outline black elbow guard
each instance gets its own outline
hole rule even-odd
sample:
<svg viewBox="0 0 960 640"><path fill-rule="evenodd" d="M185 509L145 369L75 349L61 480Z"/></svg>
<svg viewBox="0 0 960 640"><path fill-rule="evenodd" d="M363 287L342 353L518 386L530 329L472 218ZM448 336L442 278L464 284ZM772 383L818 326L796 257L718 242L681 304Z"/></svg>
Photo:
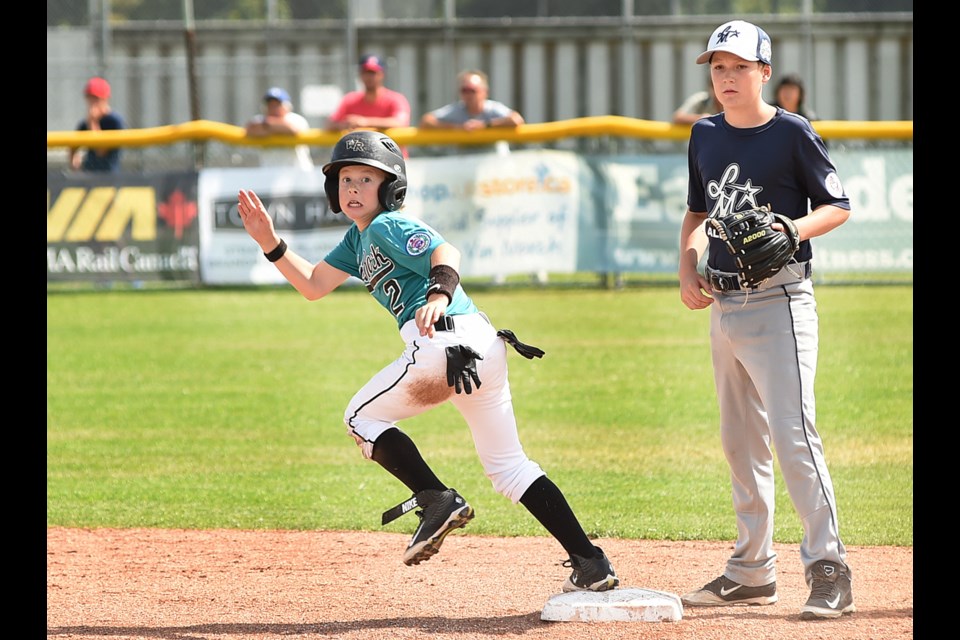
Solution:
<svg viewBox="0 0 960 640"><path fill-rule="evenodd" d="M448 302L452 302L452 298L455 290L460 281L460 277L456 270L447 265L442 264L432 267L429 273L428 288L426 294L427 300L433 293L441 293L448 297Z"/></svg>

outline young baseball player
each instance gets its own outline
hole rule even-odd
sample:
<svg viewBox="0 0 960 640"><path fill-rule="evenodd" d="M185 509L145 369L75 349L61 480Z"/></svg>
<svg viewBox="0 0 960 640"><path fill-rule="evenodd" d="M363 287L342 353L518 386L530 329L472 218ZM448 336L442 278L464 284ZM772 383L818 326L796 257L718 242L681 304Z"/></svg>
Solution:
<svg viewBox="0 0 960 640"><path fill-rule="evenodd" d="M485 472L496 490L527 509L566 550L572 573L562 586L563 591L606 591L620 583L604 552L591 543L562 493L535 461L529 460L519 441L508 377L506 342L527 358L542 357L543 351L522 343L508 330L497 331L487 316L476 307L459 282L460 253L434 229L415 218L400 212L408 186L403 152L389 136L373 131L354 131L339 139L329 163L323 166L325 189L332 211L344 213L353 222L338 245L315 265L286 247L256 193L241 189L238 209L247 233L259 244L266 257L303 296L310 300L320 300L352 276L360 279L376 300L395 317L406 350L371 379L351 398L344 415L348 435L354 438L364 457L379 464L414 493L412 498L384 514L384 523L418 506L419 524L403 556L404 564L416 565L436 554L448 533L469 523L476 513L466 500L436 476L410 437L397 424L450 400L466 420Z"/></svg>
<svg viewBox="0 0 960 640"><path fill-rule="evenodd" d="M802 619L834 618L855 610L851 585L852 575L840 537L834 489L815 422L814 382L818 347L818 316L811 277L813 255L810 240L843 224L850 216L850 203L823 142L806 119L765 103L760 92L772 76L770 38L760 27L736 19L717 27L696 62L710 64L710 77L724 112L700 120L692 126L688 150L689 177L687 210L681 226L679 274L681 300L690 310L711 307L711 350L720 416L720 440L729 465L738 540L721 576L681 598L686 605L772 604L778 600L773 535L775 450L790 497L802 521L804 533L800 553L810 594L799 615ZM704 230L706 218L766 205L794 221L801 241L793 262L755 289L744 289L739 282L736 263L721 241ZM704 277L696 269L705 250L707 257Z"/></svg>

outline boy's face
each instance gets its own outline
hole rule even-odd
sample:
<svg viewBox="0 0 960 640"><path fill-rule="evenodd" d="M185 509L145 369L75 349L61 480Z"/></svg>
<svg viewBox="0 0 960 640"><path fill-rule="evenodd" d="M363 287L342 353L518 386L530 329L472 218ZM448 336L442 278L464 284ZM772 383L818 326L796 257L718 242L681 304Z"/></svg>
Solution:
<svg viewBox="0 0 960 640"><path fill-rule="evenodd" d="M714 53L710 60L710 71L713 88L718 100L726 110L752 105L761 99L762 86L770 79L771 66L754 61L749 61L729 52L720 51Z"/></svg>
<svg viewBox="0 0 960 640"><path fill-rule="evenodd" d="M357 223L362 231L382 209L379 199L379 190L386 177L386 173L378 168L359 164L343 166L339 171L338 182L338 194L340 206L346 216Z"/></svg>

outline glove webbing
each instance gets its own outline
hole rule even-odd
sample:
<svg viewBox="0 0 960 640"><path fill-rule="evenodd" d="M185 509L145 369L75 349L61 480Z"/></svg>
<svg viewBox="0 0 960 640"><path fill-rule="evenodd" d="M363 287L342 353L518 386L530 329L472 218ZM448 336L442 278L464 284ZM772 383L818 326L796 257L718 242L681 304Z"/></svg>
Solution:
<svg viewBox="0 0 960 640"><path fill-rule="evenodd" d="M514 347L518 353L528 359L541 358L546 352L534 346L525 344L519 341L513 331L506 329L502 329L497 332L497 336L502 338L509 344Z"/></svg>

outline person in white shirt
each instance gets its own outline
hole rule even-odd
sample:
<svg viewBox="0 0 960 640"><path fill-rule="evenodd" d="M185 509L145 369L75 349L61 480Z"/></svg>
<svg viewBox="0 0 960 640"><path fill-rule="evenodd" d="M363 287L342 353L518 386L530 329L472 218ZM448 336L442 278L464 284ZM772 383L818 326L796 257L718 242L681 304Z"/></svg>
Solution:
<svg viewBox="0 0 960 640"><path fill-rule="evenodd" d="M712 84L711 83L707 89L693 93L677 108L672 117L673 124L691 124L703 118L722 112L723 108L714 92Z"/></svg>
<svg viewBox="0 0 960 640"><path fill-rule="evenodd" d="M293 111L293 107L288 93L282 88L272 87L264 95L264 113L254 116L246 125L246 135L253 137L264 137L276 135L296 135L311 128L305 117ZM283 146L273 147L262 147L260 151L260 166L278 166L295 167L311 171L314 167L308 145L297 145L292 147Z"/></svg>

